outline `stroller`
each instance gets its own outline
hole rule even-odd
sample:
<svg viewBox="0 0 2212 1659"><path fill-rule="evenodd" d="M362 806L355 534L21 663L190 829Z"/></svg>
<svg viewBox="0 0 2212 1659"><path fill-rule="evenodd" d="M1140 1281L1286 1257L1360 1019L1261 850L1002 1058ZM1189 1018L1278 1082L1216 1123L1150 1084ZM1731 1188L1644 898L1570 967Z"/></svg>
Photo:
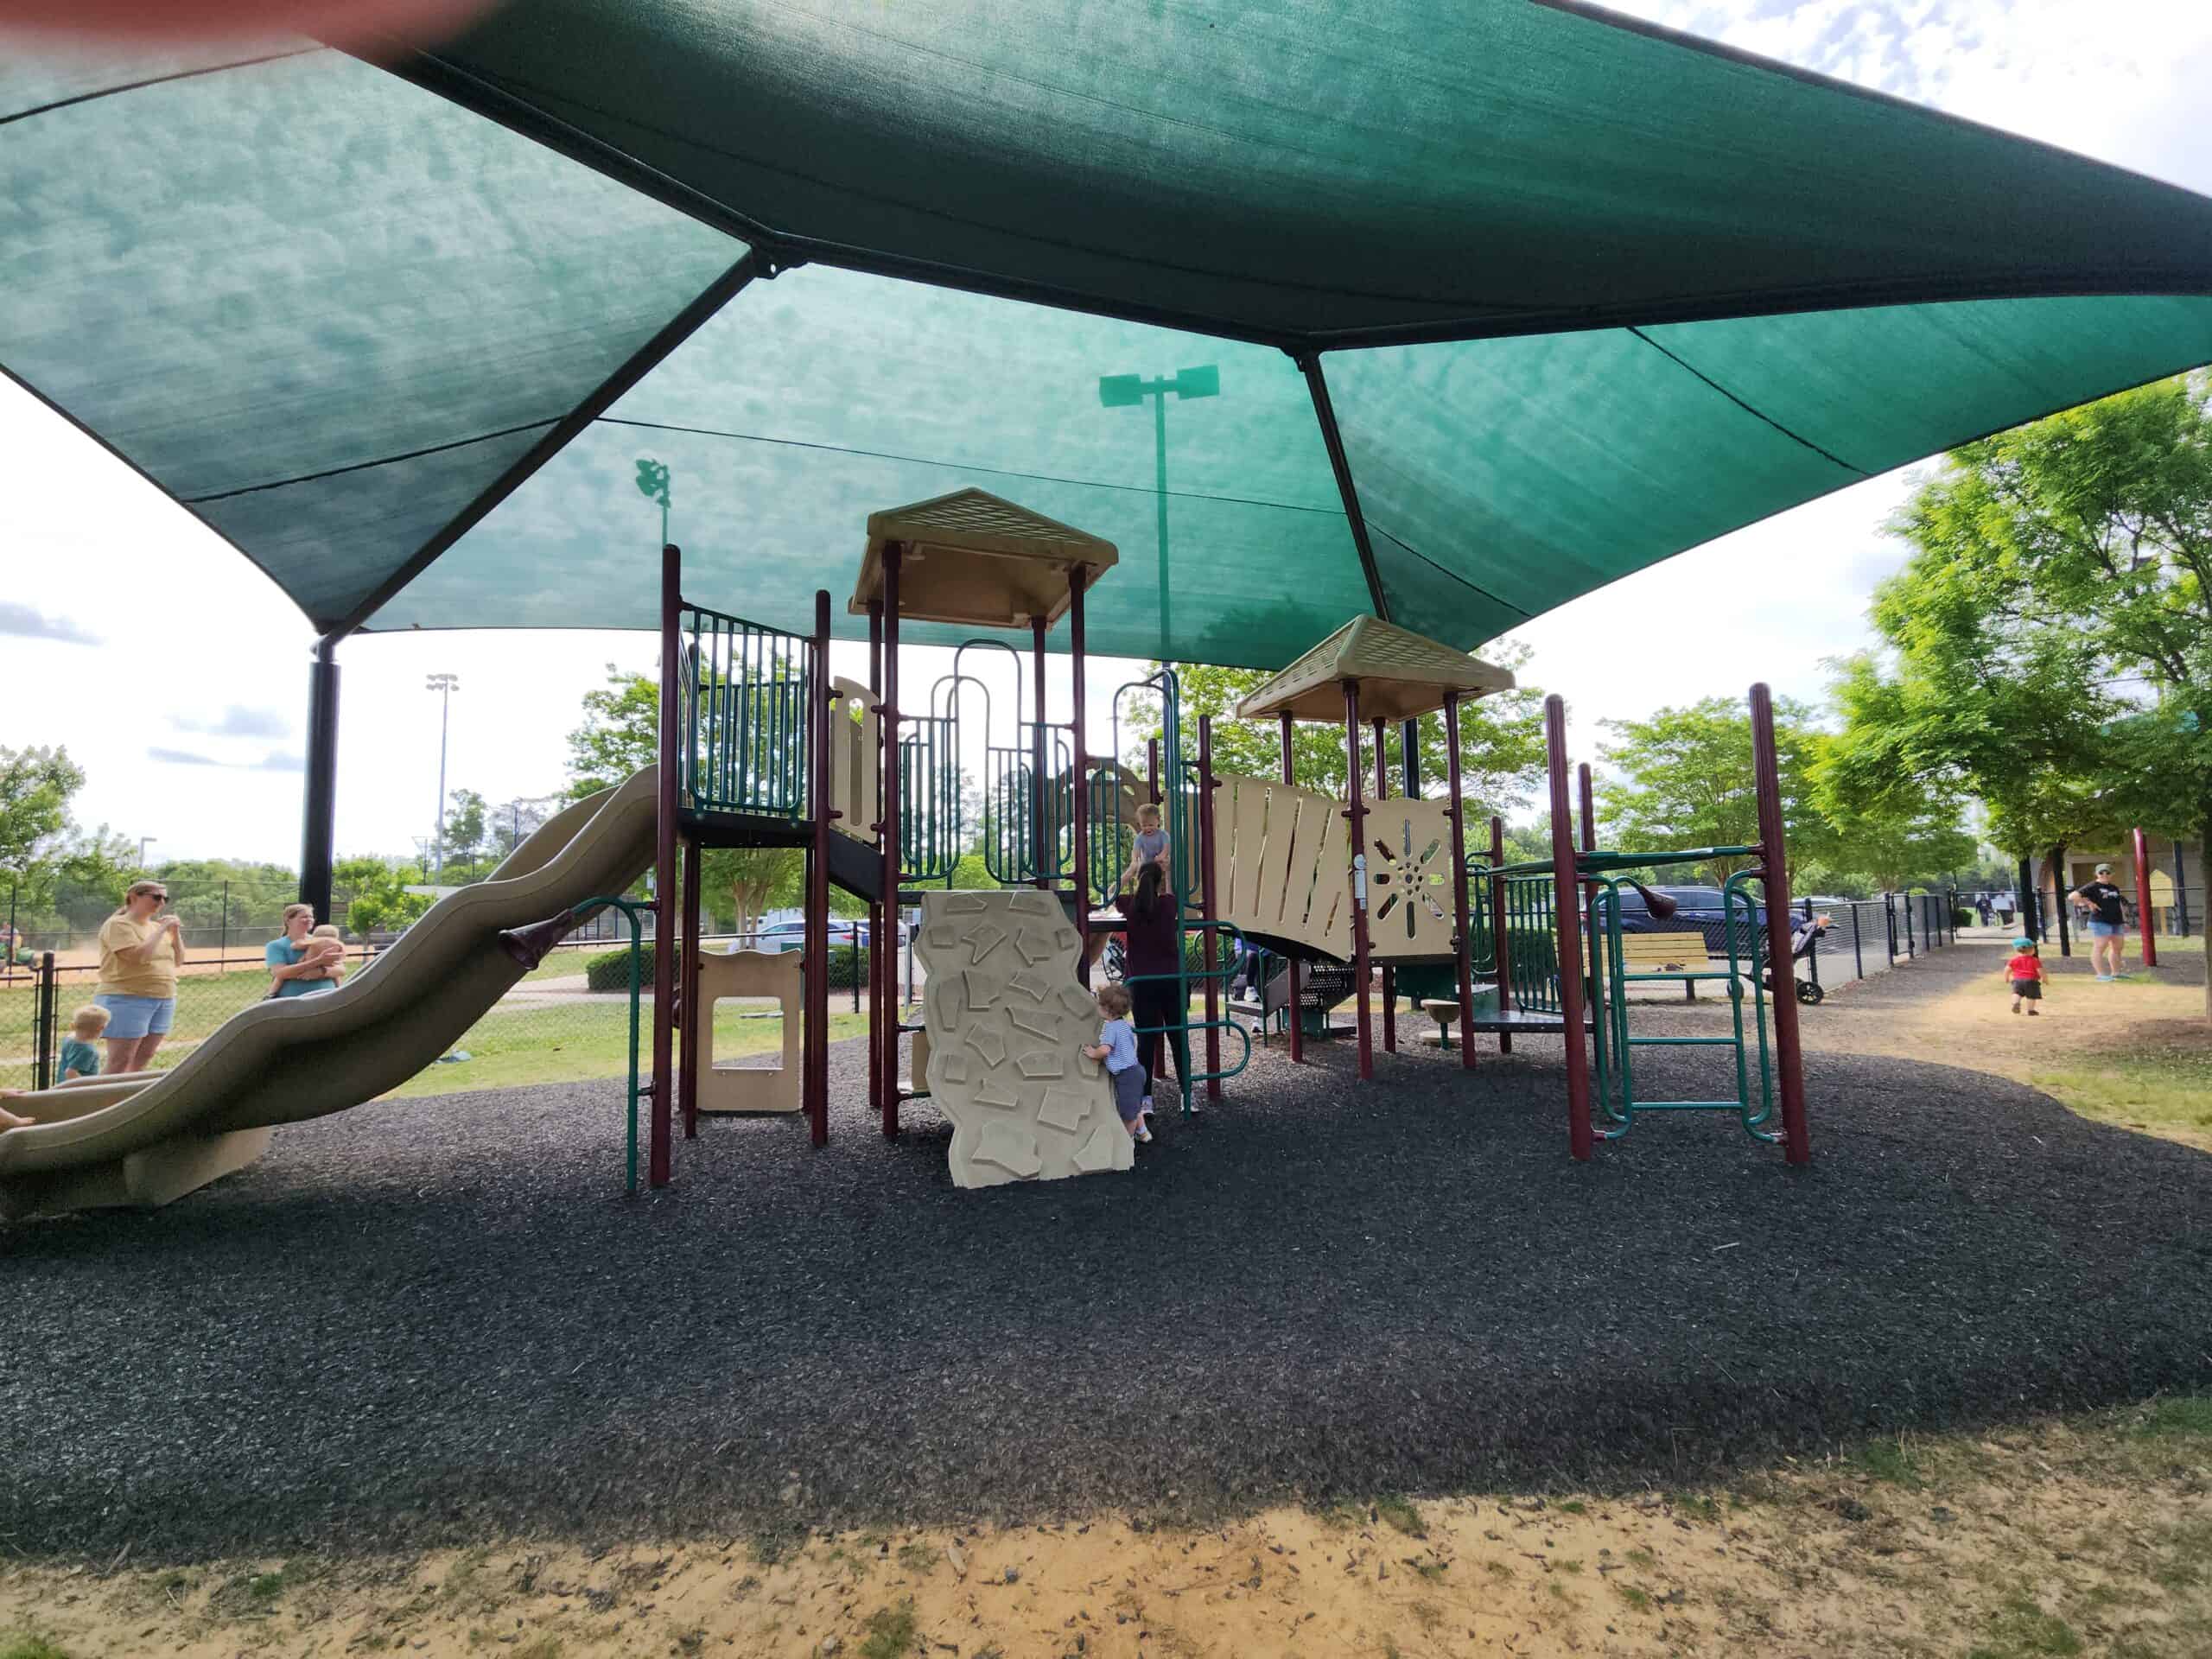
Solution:
<svg viewBox="0 0 2212 1659"><path fill-rule="evenodd" d="M1827 914L1819 914L1809 919L1795 918L1790 949L1791 976L1796 1001L1808 1006L1817 1006L1824 1001L1824 989L1815 980L1796 978L1794 963L1811 957L1818 942L1832 927L1832 919ZM1756 932L1756 948L1763 958L1767 955L1767 933L1763 926ZM1781 995L1770 967L1763 980L1766 989L1772 995Z"/></svg>

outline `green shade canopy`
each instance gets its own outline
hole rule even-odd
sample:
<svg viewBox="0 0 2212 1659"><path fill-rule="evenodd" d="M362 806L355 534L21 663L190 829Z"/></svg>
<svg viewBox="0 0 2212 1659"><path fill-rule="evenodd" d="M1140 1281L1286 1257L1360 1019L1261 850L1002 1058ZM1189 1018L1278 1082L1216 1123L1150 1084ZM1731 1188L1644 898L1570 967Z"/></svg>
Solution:
<svg viewBox="0 0 2212 1659"><path fill-rule="evenodd" d="M453 42L360 60L305 42L114 61L38 49L0 59L0 366L94 434L266 569L320 629L654 624L659 513L634 487L639 456L668 464L692 598L802 630L817 587L849 590L870 512L975 486L1115 543L1122 557L1086 607L1093 650L1278 668L1363 611L1464 648L1713 536L1945 447L2212 358L2212 201L2061 152L1570 4L1510 0L1131 5L516 0Z"/></svg>

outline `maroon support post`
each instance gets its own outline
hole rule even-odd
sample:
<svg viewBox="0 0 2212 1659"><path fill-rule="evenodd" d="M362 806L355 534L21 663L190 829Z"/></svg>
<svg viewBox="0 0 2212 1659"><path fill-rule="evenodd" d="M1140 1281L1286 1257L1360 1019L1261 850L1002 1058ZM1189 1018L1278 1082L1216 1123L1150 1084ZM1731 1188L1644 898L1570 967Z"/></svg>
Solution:
<svg viewBox="0 0 2212 1659"><path fill-rule="evenodd" d="M882 582L884 694L880 718L883 748L883 833L881 840L881 884L886 926L880 934L871 938L872 955L879 961L883 1003L889 1013L880 1032L883 1083L881 1129L886 1137L896 1137L899 1126L900 1088L899 1062L903 1013L897 982L900 839L899 723L899 579L902 552L899 543L887 543L882 552Z"/></svg>
<svg viewBox="0 0 2212 1659"><path fill-rule="evenodd" d="M1286 957L1286 985L1288 1007L1287 1024L1289 1058L1294 1064L1303 1064L1303 1027L1300 1001L1300 964L1295 957ZM1281 779L1286 785L1294 785L1294 722L1292 715L1287 710L1280 715ZM1265 989L1262 986L1261 995L1264 1009Z"/></svg>
<svg viewBox="0 0 2212 1659"><path fill-rule="evenodd" d="M831 597L827 590L817 590L813 649L814 677L810 727L811 784L809 792L814 810L808 869L808 941L810 957L804 988L804 1106L809 1118L810 1143L818 1147L827 1143L827 1065L830 963L829 924L829 853L831 821L837 815L830 799L830 721L836 713L830 669Z"/></svg>
<svg viewBox="0 0 2212 1659"><path fill-rule="evenodd" d="M1386 962L1381 968L1382 1021L1382 1047L1385 1052L1396 1053L1395 986L1394 967ZM1389 798L1389 772L1386 748L1386 722L1379 718L1372 720L1371 726L1375 750L1376 798L1378 803ZM1412 893L1400 895L1402 905L1412 902Z"/></svg>
<svg viewBox="0 0 2212 1659"><path fill-rule="evenodd" d="M880 896L868 908L867 1046L869 1063L869 1108L880 1115L883 1109L884 1087L880 1033L882 1014L881 943L884 938L885 909ZM880 597L869 602L869 663L868 684L872 699L880 705L882 683L882 604ZM878 785L878 817L869 826L880 848L885 825L880 784L884 774L879 711L879 749L872 762Z"/></svg>
<svg viewBox="0 0 2212 1659"><path fill-rule="evenodd" d="M681 664L680 614L680 550L672 543L663 549L655 877L654 1007L652 1100L648 1155L649 1185L658 1189L670 1183L675 1055L673 1004L677 991L675 938L678 926L677 860L678 758L683 751L677 683Z"/></svg>
<svg viewBox="0 0 2212 1659"><path fill-rule="evenodd" d="M701 1010L699 1000L699 957L701 930L700 838L695 834L681 838L682 885L682 931L676 943L680 954L677 975L681 1035L678 1069L679 1098L684 1138L696 1138L698 1070L704 1021L711 1016L711 1010Z"/></svg>
<svg viewBox="0 0 2212 1659"><path fill-rule="evenodd" d="M1202 715L1198 721L1198 855L1203 918L1210 924L1217 913L1215 871L1213 866L1213 789L1211 717ZM1218 1074L1221 1070L1219 1005L1220 982L1217 977L1217 930L1210 925L1201 929L1202 951L1206 976L1203 982L1206 1038L1206 1098L1217 1102L1222 1096Z"/></svg>
<svg viewBox="0 0 2212 1659"><path fill-rule="evenodd" d="M1809 1141L1804 1092L1797 1002L1789 982L1792 974L1790 899L1784 829L1770 690L1765 683L1753 683L1750 696L1758 815L1768 932L1768 953L1776 993L1772 999L1776 1055L1786 1160L1792 1166L1802 1166L1809 1163Z"/></svg>
<svg viewBox="0 0 2212 1659"><path fill-rule="evenodd" d="M1505 861L1503 818L1493 814L1490 821L1490 896L1497 1004L1501 1015L1509 1014L1513 1005L1513 989L1510 950L1510 931L1506 910L1507 879L1497 873ZM1512 1032L1502 1026L1497 1036L1500 1054L1512 1053Z"/></svg>
<svg viewBox="0 0 2212 1659"><path fill-rule="evenodd" d="M1078 939L1077 966L1079 981L1088 987L1090 971L1087 943L1091 900L1089 855L1090 771L1088 754L1084 703L1086 694L1084 600L1089 567L1078 564L1071 568L1068 610L1072 698L1071 747L1072 755L1071 857L1075 899L1073 916Z"/></svg>
<svg viewBox="0 0 2212 1659"><path fill-rule="evenodd" d="M2133 830L2133 845L2142 957L2145 968L2155 968L2158 964L2152 904L2149 883L2150 864L2145 832L2139 826Z"/></svg>
<svg viewBox="0 0 2212 1659"><path fill-rule="evenodd" d="M1585 995L1580 887L1567 759L1564 702L1555 693L1546 698L1545 715L1555 897L1560 1007L1567 1072L1571 1153L1579 1161L1591 1159L1593 1148L1590 1067L1584 1027Z"/></svg>
<svg viewBox="0 0 2212 1659"><path fill-rule="evenodd" d="M1362 878L1366 810L1363 793L1358 683L1355 679L1344 682L1350 800L1344 814L1349 821L1354 887L1351 918L1353 931L1358 1076L1363 1082L1373 1077L1370 973L1365 884Z"/></svg>
<svg viewBox="0 0 2212 1659"><path fill-rule="evenodd" d="M1473 1069L1476 1063L1471 1038L1473 1014L1471 983L1471 929L1466 884L1466 842L1460 756L1458 696L1454 694L1446 696L1443 710L1447 761L1447 779L1452 832L1452 861L1454 922L1453 944L1463 1069Z"/></svg>
<svg viewBox="0 0 2212 1659"><path fill-rule="evenodd" d="M1046 618L1040 614L1032 618L1034 718L1032 739L1032 804L1033 887L1049 889L1052 881L1048 873L1050 842L1048 804L1051 791L1046 770L1047 750L1046 721Z"/></svg>

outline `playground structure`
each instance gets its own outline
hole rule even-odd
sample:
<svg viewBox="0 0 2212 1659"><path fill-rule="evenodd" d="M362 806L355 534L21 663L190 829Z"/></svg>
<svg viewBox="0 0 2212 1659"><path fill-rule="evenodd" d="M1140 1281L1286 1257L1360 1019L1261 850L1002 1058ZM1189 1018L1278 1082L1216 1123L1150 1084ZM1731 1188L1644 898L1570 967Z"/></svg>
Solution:
<svg viewBox="0 0 2212 1659"><path fill-rule="evenodd" d="M976 489L874 513L849 612L868 618L868 683L827 675L831 594L817 591L813 637L784 634L685 598L677 549L664 553L663 721L653 1051L652 1098L652 1180L667 1181L675 1121L695 1135L704 1090L729 1110L801 1109L817 1146L827 1142L828 891L833 881L868 906L869 1112L887 1137L898 1135L903 1103L954 1090L955 1178L972 1185L1118 1166L1075 1103L1091 1009L1057 1007L982 1042L945 1039L947 1021L973 1028L1014 982L1039 1008L1066 1000L1051 982L1052 957L1065 948L1080 999L1083 934L1121 927L1111 909L1139 803L1161 806L1179 929L1198 941L1173 974L1179 1008L1203 989L1203 1015L1167 1028L1186 1114L1244 1065L1251 1034L1223 1013L1222 982L1261 960L1259 1011L1281 1016L1294 1064L1336 1001L1352 1001L1358 1077L1373 1077L1378 988L1382 1050L1395 1052L1401 998L1450 1011L1465 1066L1477 1063L1466 1033L1560 1035L1566 1042L1571 1148L1581 1158L1649 1110L1733 1109L1750 1135L1804 1153L1795 1008L1769 1007L1761 963L1790 959L1779 817L1752 847L1627 853L1597 849L1586 766L1580 847L1564 807L1552 861L1506 865L1496 818L1484 857L1470 856L1459 769L1461 704L1514 683L1509 672L1372 616L1349 621L1242 702L1236 715L1280 726L1283 775L1264 779L1216 772L1209 716L1187 760L1177 677L1166 668L1116 690L1109 753L1090 753L1086 725L1084 595L1117 558L1111 544ZM699 855L713 846L791 846L806 853L806 923L800 956L797 1087L709 1076L701 1038L713 988L701 976L731 970L700 951ZM1754 862L1728 886L1728 957L1649 969L1624 943L1618 891L1632 872L1726 856ZM1629 988L1655 979L1721 984L1732 1001L1730 1036L1655 1039L1631 1030ZM1635 1052L1650 1043L1732 1050L1733 1098L1655 1102L1635 1095ZM902 622L1027 632L1029 659L1001 639L964 640L912 714L900 705ZM1298 784L1291 734L1298 720L1342 722L1350 785L1346 801ZM900 912L925 906L916 954L931 976L913 1020L895 979ZM1044 653L1064 623L1073 696L1067 720L1047 717ZM1416 722L1442 715L1446 792L1423 793ZM1141 697L1157 722L1141 777L1122 763L1125 710ZM956 865L972 844L1001 894L950 893ZM1016 667L1010 721L977 669L996 651ZM1554 795L1566 799L1563 713L1553 699L1547 721ZM1754 688L1763 805L1774 786L1770 711ZM965 822L962 765L980 748L983 761L981 821ZM976 1103L1020 1116L1021 1130L985 1135ZM1008 940L1020 958L996 981L982 966ZM1384 740L1400 726L1402 778L1394 794ZM1762 947L1756 882L1778 936ZM1236 1032L1246 1054L1224 1065L1222 1031ZM1184 1042L1201 1033L1206 1052L1195 1065Z"/></svg>
<svg viewBox="0 0 2212 1659"><path fill-rule="evenodd" d="M1510 673L1371 616L1346 623L1243 702L1237 716L1278 723L1284 765L1276 780L1216 774L1211 718L1198 720L1195 760L1185 760L1179 683L1167 668L1116 689L1110 753L1090 753L1085 720L1083 597L1117 557L1110 543L971 488L874 515L851 609L869 618L868 683L829 675L830 594L817 591L813 636L792 636L685 600L677 547L664 548L659 764L550 820L485 882L448 895L376 965L336 992L251 1008L170 1071L68 1084L29 1103L38 1124L0 1138L0 1206L15 1211L163 1202L252 1160L276 1125L360 1103L434 1060L584 915L615 905L632 925L632 1185L639 1103L650 1102L649 1179L668 1183L676 1118L694 1136L699 1115L801 1112L817 1146L828 1140L829 888L834 881L868 906L869 1110L895 1136L904 1101L934 1096L953 1125L952 1173L964 1186L1129 1168L1133 1154L1099 1068L1079 1052L1097 1036L1082 939L1122 925L1112 909L1141 799L1162 806L1179 933L1200 938L1168 974L1182 1019L1147 1030L1170 1039L1186 1114L1249 1058L1249 1032L1222 1014L1221 983L1263 952L1280 958L1290 1058L1301 1062L1310 1004L1353 1000L1359 1077L1372 1077L1377 969L1382 1050L1395 1052L1400 997L1451 1007L1468 1067L1474 1030L1563 1037L1572 1151L1580 1159L1651 1110L1733 1109L1750 1135L1808 1160L1794 1000L1765 995L1762 958L1788 972L1790 926L1770 701L1751 690L1760 840L1745 847L1625 853L1595 847L1587 766L1581 769L1582 843L1573 836L1560 700L1546 704L1554 857L1507 865L1494 817L1487 859L1469 857L1459 771L1460 704L1513 683ZM702 950L700 855L714 847L792 847L806 855L804 938L798 957ZM1720 857L1752 861L1726 883L1726 966L1633 967L1624 943L1618 891L1637 871ZM900 625L903 619L1029 632L1031 672L1002 730L969 653L1014 649L988 639L963 642L914 715L899 709ZM1647 979L1719 982L1732 1001L1730 1036L1648 1037L1630 1029L1628 988ZM1637 1097L1635 1052L1653 1044L1732 1049L1732 1098L1660 1102ZM772 996L785 1016L781 1067L716 1068L710 1034L716 1001ZM1297 783L1290 734L1298 719L1342 721L1350 788L1344 802ZM638 907L618 895L645 871L648 839L656 874L650 1078L637 1056ZM928 972L921 1020L912 1020L894 976L901 909L923 906L914 951ZM1063 620L1073 671L1070 719L1047 718L1044 652ZM1416 722L1436 711L1445 726L1446 794L1422 794ZM965 823L963 721L980 705L984 766L982 821ZM1141 697L1157 721L1141 779L1120 760L1125 707ZM957 860L974 843L1000 892L952 891ZM1402 723L1402 785L1392 795L1384 737ZM1235 1031L1246 1052L1224 1065L1221 1032ZM1181 1039L1202 1031L1207 1052L1197 1069ZM1204 988L1204 1018L1188 1018L1192 987Z"/></svg>

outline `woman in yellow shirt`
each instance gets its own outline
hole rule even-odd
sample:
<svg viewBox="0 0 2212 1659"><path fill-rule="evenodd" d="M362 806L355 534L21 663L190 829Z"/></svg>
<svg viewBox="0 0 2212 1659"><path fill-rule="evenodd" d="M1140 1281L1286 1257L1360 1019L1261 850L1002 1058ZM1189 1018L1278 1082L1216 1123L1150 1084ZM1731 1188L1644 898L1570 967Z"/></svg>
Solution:
<svg viewBox="0 0 2212 1659"><path fill-rule="evenodd" d="M168 898L163 882L143 880L129 887L123 907L104 924L99 932L100 970L93 1004L108 1011L106 1073L111 1076L149 1069L162 1039L170 1030L175 1005L177 969L184 959L180 924L174 915L156 919L156 914Z"/></svg>

